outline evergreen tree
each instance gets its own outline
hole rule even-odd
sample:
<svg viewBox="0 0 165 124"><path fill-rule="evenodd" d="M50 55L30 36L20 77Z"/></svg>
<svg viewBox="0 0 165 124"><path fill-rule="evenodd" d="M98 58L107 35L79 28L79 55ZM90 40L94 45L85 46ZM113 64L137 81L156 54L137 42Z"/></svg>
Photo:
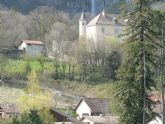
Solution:
<svg viewBox="0 0 165 124"><path fill-rule="evenodd" d="M119 82L117 83L115 93L117 90L117 100L119 103L118 109L119 108L121 114L120 117L122 124L145 124L157 115L153 111L153 107L155 103L149 98L150 93L152 87L155 87L154 76L156 65L157 60L155 56L157 52L158 48L157 37L157 33L152 29L154 21L153 17L153 12L150 8L150 4L148 0L135 0L134 3L133 9L131 13L125 15L126 19L128 19L128 27L126 30L126 34L127 36L124 47L125 53L124 60L121 67L118 72L118 76Z"/></svg>
<svg viewBox="0 0 165 124"><path fill-rule="evenodd" d="M18 103L20 108L22 112L24 112L35 109L39 110L45 107L51 107L54 101L53 98L53 93L52 95L51 91L45 90L41 88L43 87L41 87L37 73L35 69L33 69L29 74L28 78L28 82L24 93L18 100Z"/></svg>

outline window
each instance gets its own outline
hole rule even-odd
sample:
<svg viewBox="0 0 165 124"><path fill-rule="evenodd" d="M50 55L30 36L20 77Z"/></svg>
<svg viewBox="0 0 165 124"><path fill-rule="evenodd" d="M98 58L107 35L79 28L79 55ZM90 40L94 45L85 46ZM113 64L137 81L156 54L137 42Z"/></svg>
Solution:
<svg viewBox="0 0 165 124"><path fill-rule="evenodd" d="M122 29L119 28L115 28L114 31L114 33L118 35L119 33L120 35L120 30Z"/></svg>
<svg viewBox="0 0 165 124"><path fill-rule="evenodd" d="M82 116L89 116L89 113L83 113Z"/></svg>
<svg viewBox="0 0 165 124"><path fill-rule="evenodd" d="M102 28L102 33L106 32L105 31L105 28Z"/></svg>

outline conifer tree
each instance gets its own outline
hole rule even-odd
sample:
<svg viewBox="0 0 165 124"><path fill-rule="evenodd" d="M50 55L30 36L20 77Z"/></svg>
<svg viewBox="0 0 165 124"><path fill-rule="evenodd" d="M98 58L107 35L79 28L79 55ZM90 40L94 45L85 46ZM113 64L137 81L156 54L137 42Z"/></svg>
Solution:
<svg viewBox="0 0 165 124"><path fill-rule="evenodd" d="M157 34L153 29L154 18L153 14L154 14L150 7L150 5L149 0L134 0L134 6L131 8L133 9L131 13L125 15L126 19L128 20L127 25L128 23L128 28L126 29L126 33L127 37L124 45L124 49L125 53L124 60L121 67L118 72L118 76L119 82L117 83L115 92L117 92L117 100L119 103L118 109L119 108L121 114L120 117L122 124L145 124L156 116L156 113L153 112L153 107L155 103L150 99L151 87L155 87L154 76L156 66L157 58L156 59L155 55L157 52L159 44L157 41Z"/></svg>
<svg viewBox="0 0 165 124"><path fill-rule="evenodd" d="M32 109L32 110L34 109L39 110L45 107L50 107L52 106L54 101L53 98L53 93L52 95L51 91L45 90L41 88L43 87L41 87L37 73L35 69L34 69L29 73L28 77L28 81L24 94L18 99L18 103L20 108L22 112L24 112L28 111Z"/></svg>

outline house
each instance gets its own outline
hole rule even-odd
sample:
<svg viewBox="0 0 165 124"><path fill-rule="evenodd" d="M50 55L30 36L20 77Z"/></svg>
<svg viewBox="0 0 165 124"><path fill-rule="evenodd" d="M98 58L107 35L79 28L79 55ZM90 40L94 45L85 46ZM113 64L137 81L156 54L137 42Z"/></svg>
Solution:
<svg viewBox="0 0 165 124"><path fill-rule="evenodd" d="M29 56L35 57L43 55L45 55L45 50L44 43L41 41L27 40L22 40L19 44L18 46L18 50L22 50L26 52L24 53Z"/></svg>
<svg viewBox="0 0 165 124"><path fill-rule="evenodd" d="M20 113L20 112L17 106L15 105L0 105L0 118L9 118L14 116L18 116Z"/></svg>
<svg viewBox="0 0 165 124"><path fill-rule="evenodd" d="M106 40L107 37L114 37L118 38L119 42L120 40L121 42L122 38L118 36L121 34L123 29L125 28L126 24L123 20L118 18L119 15L111 14L106 14L104 11L100 13L95 17L88 23L86 18L84 12L82 13L80 18L79 21L79 38L85 38L89 41L94 41L92 42L97 43L101 41Z"/></svg>
<svg viewBox="0 0 165 124"><path fill-rule="evenodd" d="M108 99L104 99L90 98L85 98L81 99L77 106L76 105L75 111L77 114L79 119L80 119L87 116L98 116L107 115L109 112L109 103Z"/></svg>
<svg viewBox="0 0 165 124"><path fill-rule="evenodd" d="M50 111L53 116L55 119L55 124L82 124L80 121L75 118L71 117L70 116L66 114L61 112L54 108L51 108Z"/></svg>
<svg viewBox="0 0 165 124"><path fill-rule="evenodd" d="M85 124L118 124L118 117L116 116L85 116L87 117L83 117L81 120L82 123Z"/></svg>

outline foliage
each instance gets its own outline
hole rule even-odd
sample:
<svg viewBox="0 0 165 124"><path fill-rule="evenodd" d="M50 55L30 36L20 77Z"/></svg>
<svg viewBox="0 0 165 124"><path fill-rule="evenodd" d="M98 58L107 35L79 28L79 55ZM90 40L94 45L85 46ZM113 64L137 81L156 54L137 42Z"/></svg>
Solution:
<svg viewBox="0 0 165 124"><path fill-rule="evenodd" d="M52 96L51 92L47 91L42 89L40 85L37 73L35 70L32 70L28 77L28 82L27 86L25 90L25 94L24 95L20 97L18 102L19 102L20 109L24 112L25 111L27 111L31 109L40 109L44 107L50 107L53 103L53 94Z"/></svg>
<svg viewBox="0 0 165 124"><path fill-rule="evenodd" d="M52 124L54 121L53 117L48 110L49 109L44 108L46 109L37 110L33 110L27 111L21 114L20 117L14 117L10 123L11 124Z"/></svg>
<svg viewBox="0 0 165 124"><path fill-rule="evenodd" d="M118 102L117 106L120 111L119 110L120 116L120 122L123 124L131 124L129 123L136 124L141 124L145 121L144 123L146 123L156 116L156 113L153 112L153 107L155 103L149 99L149 95L151 92L151 87L155 87L154 77L155 73L157 58L155 58L156 53L158 49L157 42L157 34L152 28L152 26L154 22L153 16L153 12L150 8L149 3L147 0L136 0L132 12L125 15L126 19L128 19L128 27L126 30L127 38L125 44L124 51L125 49L125 57L120 69L119 68L118 75L118 83L116 84L115 91L115 98L116 96ZM145 117L145 120L142 119Z"/></svg>
<svg viewBox="0 0 165 124"><path fill-rule="evenodd" d="M7 63L7 59L4 55L0 53L0 80L4 81L3 80L3 78L5 74L6 70Z"/></svg>

